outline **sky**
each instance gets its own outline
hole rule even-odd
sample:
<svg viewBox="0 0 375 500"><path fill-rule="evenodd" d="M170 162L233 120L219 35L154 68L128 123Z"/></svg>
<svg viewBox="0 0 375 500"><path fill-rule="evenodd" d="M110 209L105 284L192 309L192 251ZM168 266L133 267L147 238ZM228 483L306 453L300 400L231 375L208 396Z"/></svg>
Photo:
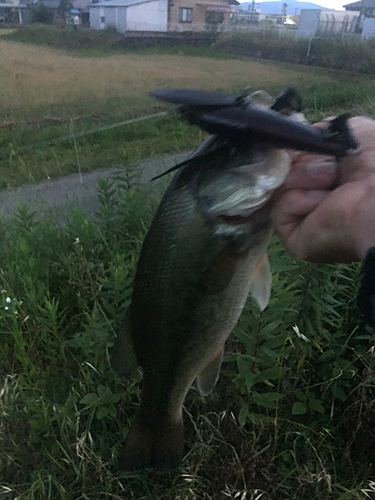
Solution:
<svg viewBox="0 0 375 500"><path fill-rule="evenodd" d="M344 10L343 5L356 1L354 0L305 0L307 1L311 1L311 3L314 3L318 5L332 9L339 10ZM286 0L286 4L287 2L287 0Z"/></svg>
<svg viewBox="0 0 375 500"><path fill-rule="evenodd" d="M339 10L344 10L342 6L349 3L350 3L356 0L306 0L304 1L309 1L318 5L332 9ZM268 1L266 0L255 0L259 2L262 1ZM285 0L286 3L288 3L288 0ZM246 1L252 1L250 0L243 0ZM240 2L242 4L241 0L239 0Z"/></svg>
<svg viewBox="0 0 375 500"><path fill-rule="evenodd" d="M312 0L312 2L327 8L339 10L344 10L342 6L346 4L351 3L356 0Z"/></svg>

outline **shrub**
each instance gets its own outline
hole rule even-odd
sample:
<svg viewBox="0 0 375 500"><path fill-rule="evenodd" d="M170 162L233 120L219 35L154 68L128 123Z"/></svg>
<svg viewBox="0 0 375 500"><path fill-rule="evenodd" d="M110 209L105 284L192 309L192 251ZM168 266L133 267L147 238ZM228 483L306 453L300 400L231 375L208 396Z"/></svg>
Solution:
<svg viewBox="0 0 375 500"><path fill-rule="evenodd" d="M344 70L361 73L371 74L375 73L375 39L361 40L357 37L348 37L344 39L340 37L318 38L312 40L309 53L308 52L310 41L302 38L297 39L288 32L284 33L276 30L259 30L249 33L233 33L221 35L217 42L216 47L227 50L234 55L248 56L294 63Z"/></svg>
<svg viewBox="0 0 375 500"><path fill-rule="evenodd" d="M34 7L32 9L30 13L30 19L31 23L50 24L52 24L54 19L54 14L53 10L47 7L42 3L40 2Z"/></svg>

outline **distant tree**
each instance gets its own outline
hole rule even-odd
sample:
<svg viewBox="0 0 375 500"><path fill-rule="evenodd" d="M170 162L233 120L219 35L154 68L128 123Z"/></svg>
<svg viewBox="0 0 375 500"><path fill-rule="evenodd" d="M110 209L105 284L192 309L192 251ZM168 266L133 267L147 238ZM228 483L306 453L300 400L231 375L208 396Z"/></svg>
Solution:
<svg viewBox="0 0 375 500"><path fill-rule="evenodd" d="M40 2L34 6L31 10L30 15L30 19L31 23L52 24L54 18L54 14L53 10L47 7L41 2Z"/></svg>
<svg viewBox="0 0 375 500"><path fill-rule="evenodd" d="M283 3L282 8L282 16L286 16L287 7L287 3Z"/></svg>
<svg viewBox="0 0 375 500"><path fill-rule="evenodd" d="M65 18L65 12L72 8L72 4L70 0L60 0L60 2L58 7L56 10L58 16L62 18Z"/></svg>

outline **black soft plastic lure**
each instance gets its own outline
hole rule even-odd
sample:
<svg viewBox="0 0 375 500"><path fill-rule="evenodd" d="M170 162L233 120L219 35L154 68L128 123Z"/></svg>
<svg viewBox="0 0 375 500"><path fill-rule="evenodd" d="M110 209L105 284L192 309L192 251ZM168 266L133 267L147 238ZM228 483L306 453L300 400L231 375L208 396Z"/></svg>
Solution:
<svg viewBox="0 0 375 500"><path fill-rule="evenodd" d="M291 88L279 96L271 107L253 105L250 97L243 95L236 96L211 92L181 89L169 89L153 91L149 93L160 100L179 105L179 110L190 123L197 125L212 135L186 160L171 168L156 179L187 164L198 157L209 155L221 148L235 147L239 149L248 148L252 142L262 142L276 148L285 148L335 156L340 158L359 147L350 132L347 122L348 115L341 115L330 122L326 129L317 128L305 123L295 121L287 116L295 112L300 112L302 107L301 99L295 89Z"/></svg>

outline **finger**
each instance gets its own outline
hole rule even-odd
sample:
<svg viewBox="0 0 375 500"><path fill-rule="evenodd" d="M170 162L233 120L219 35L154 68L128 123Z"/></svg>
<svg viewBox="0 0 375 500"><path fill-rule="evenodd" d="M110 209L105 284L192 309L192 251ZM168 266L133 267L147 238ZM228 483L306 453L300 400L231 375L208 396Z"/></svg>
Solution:
<svg viewBox="0 0 375 500"><path fill-rule="evenodd" d="M330 191L324 190L290 190L278 199L274 204L271 211L271 219L283 244L287 246L287 241L298 226L303 218L307 216L318 207L330 193ZM288 249L293 253L293 249Z"/></svg>
<svg viewBox="0 0 375 500"><path fill-rule="evenodd" d="M325 118L320 122L314 124L314 126L320 127L322 128L327 127L330 123L331 122L337 117L335 116L330 116Z"/></svg>
<svg viewBox="0 0 375 500"><path fill-rule="evenodd" d="M294 189L301 189L322 190L329 189L333 184L337 182L338 176L338 164L335 158L328 156L317 155L301 153L294 160L292 164L291 169L281 189L281 192Z"/></svg>
<svg viewBox="0 0 375 500"><path fill-rule="evenodd" d="M271 212L271 216L277 232L283 245L298 259L313 262L349 262L358 260L366 254L365 249L374 244L375 239L374 220L375 208L375 179L373 185L370 179L367 183L359 182L346 184L333 191L309 191L297 190L286 192L275 204Z"/></svg>
<svg viewBox="0 0 375 500"><path fill-rule="evenodd" d="M348 123L354 136L359 144L359 150L357 153L347 156L340 161L340 178L339 183L343 184L346 182L364 179L375 172L375 121L369 118L360 116L349 119Z"/></svg>

